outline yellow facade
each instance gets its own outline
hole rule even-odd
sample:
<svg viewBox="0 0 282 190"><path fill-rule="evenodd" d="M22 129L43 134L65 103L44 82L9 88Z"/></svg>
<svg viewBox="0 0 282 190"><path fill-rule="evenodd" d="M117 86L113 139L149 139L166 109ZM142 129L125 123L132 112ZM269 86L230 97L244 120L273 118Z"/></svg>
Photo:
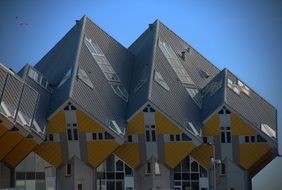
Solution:
<svg viewBox="0 0 282 190"><path fill-rule="evenodd" d="M252 136L256 135L256 132L254 128L253 128L240 118L236 115L232 113L231 116L231 131L232 135L237 135Z"/></svg>
<svg viewBox="0 0 282 190"><path fill-rule="evenodd" d="M200 146L196 148L191 152L191 156L199 163L204 167L207 169L209 169L211 166L211 158L213 155L213 147L210 145L205 144L201 144Z"/></svg>
<svg viewBox="0 0 282 190"><path fill-rule="evenodd" d="M48 127L48 133L65 133L66 131L66 126L65 115L64 110L62 110L56 114L49 122Z"/></svg>
<svg viewBox="0 0 282 190"><path fill-rule="evenodd" d="M32 139L26 138L16 145L16 147L5 157L4 161L10 165L10 166L15 167L37 146L37 143Z"/></svg>
<svg viewBox="0 0 282 190"><path fill-rule="evenodd" d="M88 116L86 114L79 110L77 110L77 122L78 124L79 132L83 133L90 132L105 132L105 129L103 127L93 120Z"/></svg>
<svg viewBox="0 0 282 190"><path fill-rule="evenodd" d="M128 133L129 135L133 135L144 134L144 114L143 112L139 112L134 118L129 121L128 126Z"/></svg>
<svg viewBox="0 0 282 190"><path fill-rule="evenodd" d="M115 141L111 140L107 140L109 141L91 141L87 142L87 149L88 161L92 166L97 167L118 147L118 145Z"/></svg>
<svg viewBox="0 0 282 190"><path fill-rule="evenodd" d="M193 143L189 142L166 142L164 146L165 162L171 169L175 168L177 165L178 164L195 148L195 145Z"/></svg>
<svg viewBox="0 0 282 190"><path fill-rule="evenodd" d="M1 149L0 154L0 160L1 160L17 145L24 137L17 131L7 131L0 139L0 145Z"/></svg>
<svg viewBox="0 0 282 190"><path fill-rule="evenodd" d="M248 169L253 165L269 151L270 149L269 145L265 144L240 144L240 149L239 147L240 153L240 164L243 168Z"/></svg>
<svg viewBox="0 0 282 190"><path fill-rule="evenodd" d="M121 145L115 152L115 154L129 165L130 167L135 168L140 164L140 150L139 146L141 146L137 143L128 143Z"/></svg>
<svg viewBox="0 0 282 190"><path fill-rule="evenodd" d="M202 132L203 136L219 136L220 134L219 123L220 125L219 116L220 115L216 114L210 118L204 125L203 130Z"/></svg>
<svg viewBox="0 0 282 190"><path fill-rule="evenodd" d="M59 142L46 142L41 144L34 149L35 154L36 153L45 160L49 163L55 166L56 167L60 165L62 161L62 156L61 143Z"/></svg>
<svg viewBox="0 0 282 190"><path fill-rule="evenodd" d="M182 133L182 130L180 129L173 123L162 114L160 112L156 112L155 115L156 129L156 133L161 134L178 134Z"/></svg>

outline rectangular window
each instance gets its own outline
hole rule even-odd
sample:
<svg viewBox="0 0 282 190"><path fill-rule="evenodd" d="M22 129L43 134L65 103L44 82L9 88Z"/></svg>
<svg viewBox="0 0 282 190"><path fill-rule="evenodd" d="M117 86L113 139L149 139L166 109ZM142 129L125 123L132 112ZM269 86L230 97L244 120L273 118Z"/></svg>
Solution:
<svg viewBox="0 0 282 190"><path fill-rule="evenodd" d="M249 143L249 136L245 136L245 143Z"/></svg>
<svg viewBox="0 0 282 190"><path fill-rule="evenodd" d="M132 136L130 135L128 135L128 142L132 142Z"/></svg>
<svg viewBox="0 0 282 190"><path fill-rule="evenodd" d="M151 131L152 137L152 141L155 142L156 142L156 138L155 131L153 130Z"/></svg>
<svg viewBox="0 0 282 190"><path fill-rule="evenodd" d="M74 140L78 140L78 136L77 129L73 129L73 138Z"/></svg>
<svg viewBox="0 0 282 190"><path fill-rule="evenodd" d="M95 140L97 139L97 134L96 133L92 133L92 139Z"/></svg>
<svg viewBox="0 0 282 190"><path fill-rule="evenodd" d="M171 134L170 137L170 141L174 141L174 135Z"/></svg>
<svg viewBox="0 0 282 190"><path fill-rule="evenodd" d="M221 166L221 175L225 175L226 171L226 167L224 163L222 163Z"/></svg>
<svg viewBox="0 0 282 190"><path fill-rule="evenodd" d="M225 132L221 132L221 143L225 143Z"/></svg>
<svg viewBox="0 0 282 190"><path fill-rule="evenodd" d="M207 143L207 137L203 137L203 143Z"/></svg>
<svg viewBox="0 0 282 190"><path fill-rule="evenodd" d="M180 141L180 135L178 133L176 136L176 141Z"/></svg>
<svg viewBox="0 0 282 190"><path fill-rule="evenodd" d="M67 132L68 140L72 140L72 133L71 129L67 129Z"/></svg>
<svg viewBox="0 0 282 190"><path fill-rule="evenodd" d="M71 164L66 164L66 172L65 176L70 176L71 174Z"/></svg>
<svg viewBox="0 0 282 190"><path fill-rule="evenodd" d="M53 134L49 134L49 141L54 141Z"/></svg>
<svg viewBox="0 0 282 190"><path fill-rule="evenodd" d="M255 143L255 136L251 136L251 142L254 143Z"/></svg>
<svg viewBox="0 0 282 190"><path fill-rule="evenodd" d="M151 164L152 163L148 162L146 164L146 169L145 174L147 175L151 174Z"/></svg>
<svg viewBox="0 0 282 190"><path fill-rule="evenodd" d="M103 134L102 133L98 133L99 140L103 140Z"/></svg>
<svg viewBox="0 0 282 190"><path fill-rule="evenodd" d="M227 139L227 143L231 143L231 132L229 130L227 133L226 131Z"/></svg>
<svg viewBox="0 0 282 190"><path fill-rule="evenodd" d="M149 142L150 142L150 131L148 130L146 130L146 141Z"/></svg>

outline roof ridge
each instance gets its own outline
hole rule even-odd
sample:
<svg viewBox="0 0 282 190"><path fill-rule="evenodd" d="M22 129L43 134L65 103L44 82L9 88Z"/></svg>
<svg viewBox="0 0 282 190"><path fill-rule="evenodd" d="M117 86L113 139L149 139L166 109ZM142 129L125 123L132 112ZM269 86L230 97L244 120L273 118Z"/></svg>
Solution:
<svg viewBox="0 0 282 190"><path fill-rule="evenodd" d="M158 19L152 24L155 25L155 30L153 46L152 58L151 62L152 62L150 70L151 71L150 76L149 82L148 99L151 100L152 84L152 83L154 72L153 73L155 62L155 54L158 41L159 30L159 26L160 22Z"/></svg>

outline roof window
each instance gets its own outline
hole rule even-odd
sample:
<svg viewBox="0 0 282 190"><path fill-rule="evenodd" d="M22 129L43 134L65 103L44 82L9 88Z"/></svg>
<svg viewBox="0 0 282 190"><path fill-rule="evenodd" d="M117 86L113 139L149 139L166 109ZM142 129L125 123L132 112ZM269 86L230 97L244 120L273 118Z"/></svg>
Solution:
<svg viewBox="0 0 282 190"><path fill-rule="evenodd" d="M85 83L85 84L91 88L94 88L94 86L92 82L87 74L85 70L80 67L79 67L77 76L79 76L77 77Z"/></svg>
<svg viewBox="0 0 282 190"><path fill-rule="evenodd" d="M72 69L69 69L66 73L64 77L62 79L57 88L59 88L69 79L71 75Z"/></svg>
<svg viewBox="0 0 282 190"><path fill-rule="evenodd" d="M199 90L195 88L186 88L187 91L190 96L197 105L200 109L202 105L202 99L201 94Z"/></svg>
<svg viewBox="0 0 282 190"><path fill-rule="evenodd" d="M276 138L276 131L274 130L268 125L264 123L262 123L261 126L261 131L262 131L270 137L272 138Z"/></svg>
<svg viewBox="0 0 282 190"><path fill-rule="evenodd" d="M113 90L115 94L121 98L126 102L128 101L128 94L124 86L119 84L112 84L110 85Z"/></svg>
<svg viewBox="0 0 282 190"><path fill-rule="evenodd" d="M168 85L162 76L160 72L159 74L159 72L155 70L154 75L154 80L159 84L166 90L169 91L170 89Z"/></svg>
<svg viewBox="0 0 282 190"><path fill-rule="evenodd" d="M28 75L30 78L41 86L45 88L47 88L48 84L48 82L46 78L40 73L30 66L28 71Z"/></svg>

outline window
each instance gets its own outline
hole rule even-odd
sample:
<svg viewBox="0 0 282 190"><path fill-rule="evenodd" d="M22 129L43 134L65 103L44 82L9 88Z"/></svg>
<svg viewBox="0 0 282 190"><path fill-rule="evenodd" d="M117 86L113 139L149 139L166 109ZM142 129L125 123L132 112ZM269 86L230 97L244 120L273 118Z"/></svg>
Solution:
<svg viewBox="0 0 282 190"><path fill-rule="evenodd" d="M221 143L231 143L231 133L230 129L231 131L230 127L223 127L219 128L221 129Z"/></svg>
<svg viewBox="0 0 282 190"><path fill-rule="evenodd" d="M220 81L212 81L205 86L201 91L201 93L202 97L206 97L207 95L212 96L223 86L222 83L223 83L222 80L218 80Z"/></svg>
<svg viewBox="0 0 282 190"><path fill-rule="evenodd" d="M154 75L154 80L166 90L169 91L170 89L168 85L162 76L160 72L159 74L159 72L155 70Z"/></svg>
<svg viewBox="0 0 282 190"><path fill-rule="evenodd" d="M191 132L195 134L196 136L200 136L200 133L198 131L195 127L193 123L188 121L186 121L186 129Z"/></svg>
<svg viewBox="0 0 282 190"><path fill-rule="evenodd" d="M105 139L114 139L114 137L110 134L107 132L103 133L105 134Z"/></svg>
<svg viewBox="0 0 282 190"><path fill-rule="evenodd" d="M78 78L84 82L85 84L91 88L94 88L94 86L92 82L87 74L85 70L79 67L78 69L78 73L77 74Z"/></svg>
<svg viewBox="0 0 282 190"><path fill-rule="evenodd" d="M255 136L251 136L251 142L254 143L255 143Z"/></svg>
<svg viewBox="0 0 282 190"><path fill-rule="evenodd" d="M207 137L203 137L203 143L207 143Z"/></svg>
<svg viewBox="0 0 282 190"><path fill-rule="evenodd" d="M143 110L143 112L155 112L155 109L153 108L148 104Z"/></svg>
<svg viewBox="0 0 282 190"><path fill-rule="evenodd" d="M155 175L160 175L161 174L160 170L160 166L158 162L155 162Z"/></svg>
<svg viewBox="0 0 282 190"><path fill-rule="evenodd" d="M170 135L170 141L174 141L174 135Z"/></svg>
<svg viewBox="0 0 282 190"><path fill-rule="evenodd" d="M180 135L178 133L176 136L176 141L180 141Z"/></svg>
<svg viewBox="0 0 282 190"><path fill-rule="evenodd" d="M74 140L78 140L78 132L77 125L76 123L70 124L72 123L67 123L67 136L69 141Z"/></svg>
<svg viewBox="0 0 282 190"><path fill-rule="evenodd" d="M152 163L148 162L146 164L146 169L145 174L147 175L151 174L151 164Z"/></svg>
<svg viewBox="0 0 282 190"><path fill-rule="evenodd" d="M132 142L132 136L130 135L128 135L128 142Z"/></svg>
<svg viewBox="0 0 282 190"><path fill-rule="evenodd" d="M58 88L59 88L69 79L71 75L72 69L69 69L66 73L64 77L63 77L61 81L57 87Z"/></svg>
<svg viewBox="0 0 282 190"><path fill-rule="evenodd" d="M119 84L111 84L111 87L115 94L121 98L126 102L128 101L128 94L124 86L123 86Z"/></svg>
<svg viewBox="0 0 282 190"><path fill-rule="evenodd" d="M230 79L228 77L227 82L227 84L229 88L233 90L236 94L240 95L241 91L242 92L249 97L250 95L250 90L244 83L239 80L237 80L237 84Z"/></svg>
<svg viewBox="0 0 282 190"><path fill-rule="evenodd" d="M194 83L189 75L180 61L175 53L171 47L166 44L166 43L159 40L158 43L159 46L162 52L167 59L170 65L174 71L178 78L181 82L183 84L190 85L194 85Z"/></svg>
<svg viewBox="0 0 282 190"><path fill-rule="evenodd" d="M92 139L95 140L97 139L97 134L96 133L92 133Z"/></svg>
<svg viewBox="0 0 282 190"><path fill-rule="evenodd" d="M221 170L220 174L223 175L225 175L226 171L226 168L225 163L221 163Z"/></svg>
<svg viewBox="0 0 282 190"><path fill-rule="evenodd" d="M201 108L202 104L202 99L201 94L199 90L195 88L186 88L187 91L190 96L199 108Z"/></svg>
<svg viewBox="0 0 282 190"><path fill-rule="evenodd" d="M268 125L264 123L262 123L261 126L261 131L262 131L270 137L272 138L276 138L276 131L274 130Z"/></svg>
<svg viewBox="0 0 282 190"><path fill-rule="evenodd" d="M104 75L108 81L109 82L113 82L117 84L110 84L114 93L127 102L128 100L128 94L125 88L122 84L121 81L110 63L109 62L97 43L93 43L90 38L89 40L85 35L84 41L87 47L91 53L96 62L100 68Z"/></svg>
<svg viewBox="0 0 282 190"><path fill-rule="evenodd" d="M65 176L70 176L71 174L71 164L66 164L66 172Z"/></svg>
<svg viewBox="0 0 282 190"><path fill-rule="evenodd" d="M139 88L140 90L141 88L146 82L148 78L148 74L147 69L145 69L142 74L140 78L139 77L139 81L136 85L134 89L135 94L137 91L138 93Z"/></svg>
<svg viewBox="0 0 282 190"><path fill-rule="evenodd" d="M54 141L54 139L53 134L49 134L49 141Z"/></svg>
<svg viewBox="0 0 282 190"><path fill-rule="evenodd" d="M40 73L30 66L28 72L28 77L30 78L41 86L45 88L47 88L48 84L48 82L46 78Z"/></svg>
<svg viewBox="0 0 282 190"><path fill-rule="evenodd" d="M146 132L145 130L146 141L149 142L156 142L156 141L155 126L153 125L146 125L145 128Z"/></svg>
<svg viewBox="0 0 282 190"><path fill-rule="evenodd" d="M249 143L249 136L245 136L245 143Z"/></svg>

